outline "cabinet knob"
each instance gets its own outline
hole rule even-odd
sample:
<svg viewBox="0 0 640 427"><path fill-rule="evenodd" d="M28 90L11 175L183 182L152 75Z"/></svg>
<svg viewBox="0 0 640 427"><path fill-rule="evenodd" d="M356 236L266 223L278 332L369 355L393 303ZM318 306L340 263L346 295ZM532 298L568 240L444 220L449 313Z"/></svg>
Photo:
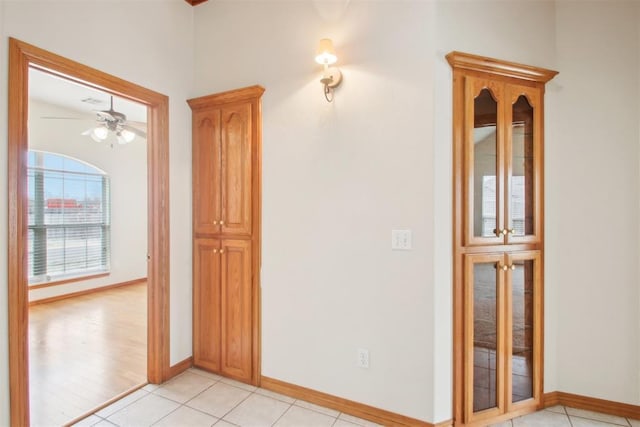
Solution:
<svg viewBox="0 0 640 427"><path fill-rule="evenodd" d="M502 268L503 271L507 271L509 267L507 265L503 265Z"/></svg>
<svg viewBox="0 0 640 427"><path fill-rule="evenodd" d="M499 237L502 233L501 230L495 229L493 229L493 233L497 236Z"/></svg>
<svg viewBox="0 0 640 427"><path fill-rule="evenodd" d="M516 265L512 264L509 268L512 270L515 270L516 269Z"/></svg>
<svg viewBox="0 0 640 427"><path fill-rule="evenodd" d="M224 249L220 249L220 253L223 254L224 253Z"/></svg>
<svg viewBox="0 0 640 427"><path fill-rule="evenodd" d="M515 233L515 229L509 229L506 231L510 234L514 234Z"/></svg>
<svg viewBox="0 0 640 427"><path fill-rule="evenodd" d="M215 225L219 224L218 223L218 221L214 220L213 223Z"/></svg>
<svg viewBox="0 0 640 427"><path fill-rule="evenodd" d="M214 248L213 251L214 254L218 252L218 250Z"/></svg>
<svg viewBox="0 0 640 427"><path fill-rule="evenodd" d="M224 221L220 220L222 221L219 221L220 226L221 225L224 225Z"/></svg>

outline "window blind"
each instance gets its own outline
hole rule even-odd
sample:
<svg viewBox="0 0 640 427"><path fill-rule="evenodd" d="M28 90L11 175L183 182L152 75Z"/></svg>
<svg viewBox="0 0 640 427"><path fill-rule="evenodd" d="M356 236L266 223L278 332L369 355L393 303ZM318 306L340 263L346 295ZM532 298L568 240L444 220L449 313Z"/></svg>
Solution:
<svg viewBox="0 0 640 427"><path fill-rule="evenodd" d="M85 163L66 157L59 156L51 153L39 152L30 152L28 172L29 201L28 212L28 261L29 283L33 284L108 271L110 258L110 194L109 179L107 175Z"/></svg>

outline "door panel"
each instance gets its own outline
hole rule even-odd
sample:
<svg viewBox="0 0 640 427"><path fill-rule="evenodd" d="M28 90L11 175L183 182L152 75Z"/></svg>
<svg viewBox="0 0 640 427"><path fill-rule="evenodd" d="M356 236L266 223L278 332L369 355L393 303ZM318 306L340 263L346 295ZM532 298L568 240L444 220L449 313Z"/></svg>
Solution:
<svg viewBox="0 0 640 427"><path fill-rule="evenodd" d="M252 176L251 127L251 105L246 103L241 105L226 107L222 112L222 184L221 188L222 196L222 232L226 234L242 234L249 235L251 231L251 180Z"/></svg>
<svg viewBox="0 0 640 427"><path fill-rule="evenodd" d="M509 265L507 286L508 302L507 347L507 372L509 376L507 383L507 392L510 403L510 407L519 402L535 404L539 401L541 391L536 385L541 374L541 308L540 286L541 282L540 251L531 251L510 254L507 261Z"/></svg>
<svg viewBox="0 0 640 427"><path fill-rule="evenodd" d="M218 223L220 219L220 160L221 151L220 142L220 110L194 112L193 120L193 189L193 202L194 234L215 234L219 229Z"/></svg>
<svg viewBox="0 0 640 427"><path fill-rule="evenodd" d="M213 371L220 371L220 328L220 256L219 252L220 244L218 240L212 239L194 239L194 279L193 298L194 312L193 327L194 365Z"/></svg>
<svg viewBox="0 0 640 427"><path fill-rule="evenodd" d="M252 376L251 366L252 354L252 302L251 259L251 242L247 240L223 240L221 250L221 291L222 303L221 310L222 320L221 324L222 354L222 373L246 381L250 381Z"/></svg>
<svg viewBox="0 0 640 427"><path fill-rule="evenodd" d="M504 286L503 261L505 257L501 254L465 255L465 317L470 320L465 324L465 336L466 348L465 352L466 382L466 418L467 422L494 416L502 412L504 407L504 387L502 377L504 370L504 360L502 356L504 347Z"/></svg>
<svg viewBox="0 0 640 427"><path fill-rule="evenodd" d="M503 135L502 126L504 115L503 99L504 85L492 81L468 77L465 79L466 87L465 109L468 118L465 131L466 139L465 147L466 161L466 202L467 206L466 245L499 244L504 241L504 219L502 214L504 210L503 186Z"/></svg>
<svg viewBox="0 0 640 427"><path fill-rule="evenodd" d="M524 86L509 85L506 90L508 99L507 120L510 124L507 128L507 188L506 219L508 234L508 243L522 243L539 241L540 227L540 216L536 213L541 211L541 137L538 122L540 118L540 92L536 89Z"/></svg>

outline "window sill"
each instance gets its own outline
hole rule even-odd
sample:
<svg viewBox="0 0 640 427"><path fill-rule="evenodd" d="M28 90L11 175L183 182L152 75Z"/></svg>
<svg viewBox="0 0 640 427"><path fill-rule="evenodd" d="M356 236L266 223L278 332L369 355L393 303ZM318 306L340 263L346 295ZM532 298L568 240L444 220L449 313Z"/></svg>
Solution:
<svg viewBox="0 0 640 427"><path fill-rule="evenodd" d="M101 272L93 274L64 278L43 283L37 283L32 285L28 285L28 290L32 290L54 286L93 279L109 276L111 272Z"/></svg>

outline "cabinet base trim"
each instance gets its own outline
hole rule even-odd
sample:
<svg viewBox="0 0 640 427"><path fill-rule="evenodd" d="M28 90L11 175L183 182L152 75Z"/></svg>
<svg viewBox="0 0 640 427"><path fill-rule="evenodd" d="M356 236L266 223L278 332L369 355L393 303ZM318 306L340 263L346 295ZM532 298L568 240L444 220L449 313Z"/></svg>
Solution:
<svg viewBox="0 0 640 427"><path fill-rule="evenodd" d="M543 405L545 408L558 405L568 406L572 408L589 410L606 414L626 417L627 418L640 419L640 406L617 402L596 398L557 391L545 393L543 397Z"/></svg>
<svg viewBox="0 0 640 427"><path fill-rule="evenodd" d="M294 398L303 400L329 408L351 415L387 426L440 427L447 427L452 425L452 421L446 421L433 424L353 401L342 398L318 391L282 381L263 376L261 378L261 387L265 389L286 395Z"/></svg>

